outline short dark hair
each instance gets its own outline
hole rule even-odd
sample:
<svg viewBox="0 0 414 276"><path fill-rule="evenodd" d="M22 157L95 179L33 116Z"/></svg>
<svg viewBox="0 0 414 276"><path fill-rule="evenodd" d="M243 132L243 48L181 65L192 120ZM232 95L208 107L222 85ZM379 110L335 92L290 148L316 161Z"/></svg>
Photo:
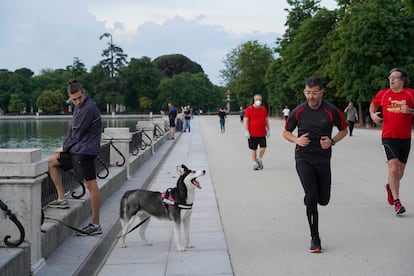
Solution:
<svg viewBox="0 0 414 276"><path fill-rule="evenodd" d="M400 79L404 81L404 83L403 87L408 87L409 83L409 78L408 73L405 69L399 68L394 68L388 73L391 74L393 72L400 72L401 76L400 75Z"/></svg>
<svg viewBox="0 0 414 276"><path fill-rule="evenodd" d="M312 77L309 77L306 81L305 85L309 87L312 87L317 86L322 90L324 89L323 84L319 77L314 76L310 76Z"/></svg>
<svg viewBox="0 0 414 276"><path fill-rule="evenodd" d="M82 85L76 80L74 79L70 79L69 82L67 89L68 94L74 94L78 92L79 91L84 92Z"/></svg>

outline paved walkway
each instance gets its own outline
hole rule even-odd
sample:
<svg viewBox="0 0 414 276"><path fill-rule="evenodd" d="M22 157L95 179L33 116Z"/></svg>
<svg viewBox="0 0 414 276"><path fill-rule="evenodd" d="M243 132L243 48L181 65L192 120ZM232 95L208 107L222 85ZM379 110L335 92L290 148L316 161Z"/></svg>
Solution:
<svg viewBox="0 0 414 276"><path fill-rule="evenodd" d="M176 178L175 166L183 163L194 169L207 169L207 175L199 179L204 189L197 191L191 226L192 242L196 247L185 252L176 252L172 239L172 226L169 222L153 220L146 235L155 242L152 247L144 246L134 231L127 239L128 249L121 248L117 244L100 272L99 276L114 275L234 275L238 276L269 275L413 275L414 267L413 257L414 247L414 173L412 152L401 187L401 199L407 210L406 216L396 217L392 207L387 204L384 186L386 175L386 166L380 143L380 130L355 129L353 137L347 137L335 146L332 161L333 184L331 203L326 207L320 207L320 232L324 251L321 255L307 253L310 239L303 201L303 192L296 174L293 157L294 145L284 140L281 135L283 120L271 119L271 133L262 171L253 171L242 127L237 116L229 116L224 134L220 134L218 116L201 116L192 121L192 133L183 133L160 170L149 189L162 190L175 184Z"/></svg>

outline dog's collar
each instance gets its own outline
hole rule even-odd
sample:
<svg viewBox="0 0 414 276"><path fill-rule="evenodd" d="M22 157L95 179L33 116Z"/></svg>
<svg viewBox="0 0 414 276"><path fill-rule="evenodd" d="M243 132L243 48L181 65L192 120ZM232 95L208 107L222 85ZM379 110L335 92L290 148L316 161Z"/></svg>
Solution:
<svg viewBox="0 0 414 276"><path fill-rule="evenodd" d="M166 190L166 192L161 194L162 200L162 204L168 208L172 208L187 209L192 209L193 204L185 204L177 203L170 193L171 191L170 187L169 189Z"/></svg>

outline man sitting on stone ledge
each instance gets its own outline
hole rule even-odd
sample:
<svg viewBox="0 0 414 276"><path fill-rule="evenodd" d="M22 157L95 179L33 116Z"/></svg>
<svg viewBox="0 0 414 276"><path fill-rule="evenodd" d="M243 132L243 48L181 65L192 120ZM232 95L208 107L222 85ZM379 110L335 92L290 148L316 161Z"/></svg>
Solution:
<svg viewBox="0 0 414 276"><path fill-rule="evenodd" d="M75 80L70 80L67 90L69 98L71 99L75 106L72 120L70 124L69 131L64 140L62 147L57 149L54 154L48 157L48 168L50 176L56 188L58 195L58 199L50 203L49 207L62 209L69 208L69 204L64 197L64 190L61 179L61 175L59 167L66 171L73 168L77 177L85 182L87 188L90 194L92 214L92 222L82 230L90 235L95 235L102 234L102 230L99 224L100 200L101 202L100 191L97 184L96 177L95 159L98 154L100 149L101 133L101 115L99 110L95 103L86 95L80 83Z"/></svg>

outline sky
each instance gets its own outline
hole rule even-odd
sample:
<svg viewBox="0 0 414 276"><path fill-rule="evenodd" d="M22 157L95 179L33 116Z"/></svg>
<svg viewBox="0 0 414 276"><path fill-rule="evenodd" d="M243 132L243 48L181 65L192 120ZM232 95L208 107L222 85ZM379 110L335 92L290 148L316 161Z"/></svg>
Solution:
<svg viewBox="0 0 414 276"><path fill-rule="evenodd" d="M102 51L108 47L109 38L105 37L100 41L100 36L105 33L111 33L114 44L122 48L128 59L146 56L152 59L168 54L183 54L200 65L213 83L217 85L222 85L219 71L224 69L223 61L231 50L250 40L255 40L270 47L274 47L276 39L284 34L288 6L286 0L208 0L73 0L69 1L51 0L0 0L0 68L12 71L24 67L31 69L37 75L44 69L57 69L72 65L76 56L89 70L102 59ZM321 6L331 10L336 8L336 0L321 0Z"/></svg>

